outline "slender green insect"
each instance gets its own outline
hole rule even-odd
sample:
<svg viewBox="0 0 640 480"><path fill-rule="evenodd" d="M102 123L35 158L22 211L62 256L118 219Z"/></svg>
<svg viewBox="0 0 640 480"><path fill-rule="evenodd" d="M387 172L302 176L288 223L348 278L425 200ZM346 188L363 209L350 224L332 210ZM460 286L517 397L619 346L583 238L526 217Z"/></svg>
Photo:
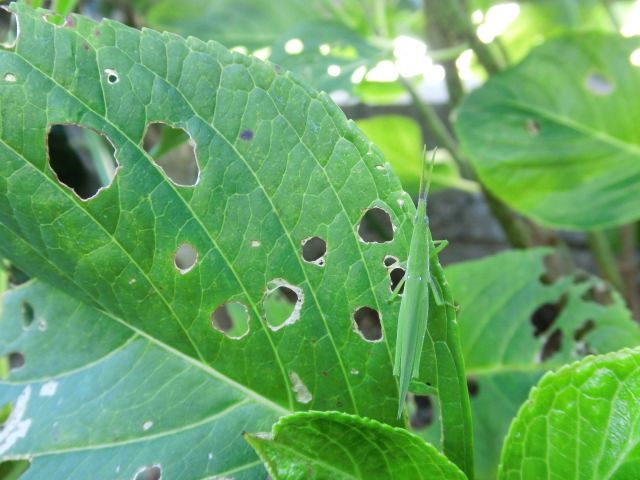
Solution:
<svg viewBox="0 0 640 480"><path fill-rule="evenodd" d="M425 171L426 157L423 162L418 204L415 217L405 275L403 279L396 287L390 300L394 299L404 284L404 291L400 307L398 323L394 367L393 374L399 378L399 395L398 418L402 415L406 396L412 378L417 378L419 374L419 364L429 316L429 294L431 290L437 305L443 305L442 295L438 284L431 275L430 268L431 259L447 245L446 241L438 242L438 248L431 249L432 242L427 213L427 194L430 187L435 155L435 150L430 163L429 178L425 189Z"/></svg>

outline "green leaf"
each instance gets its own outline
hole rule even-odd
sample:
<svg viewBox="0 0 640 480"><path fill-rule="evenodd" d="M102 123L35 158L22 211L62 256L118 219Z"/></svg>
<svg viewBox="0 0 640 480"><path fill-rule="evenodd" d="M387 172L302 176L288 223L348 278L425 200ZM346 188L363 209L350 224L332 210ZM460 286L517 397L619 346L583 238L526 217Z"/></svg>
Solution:
<svg viewBox="0 0 640 480"><path fill-rule="evenodd" d="M601 356L590 357L545 376L533 391L510 428L501 461L499 479L560 478L569 475L577 478L622 479L639 478L640 411L638 395L640 391L640 349L621 351Z"/></svg>
<svg viewBox="0 0 640 480"><path fill-rule="evenodd" d="M548 42L534 50L521 64L490 79L485 86L474 92L463 102L456 124L462 144L484 185L513 208L545 225L572 229L587 230L619 225L639 218L640 139L637 134L637 120L635 112L640 111L640 101L635 93L640 77L640 68L630 63L630 54L640 47L640 38L624 38L602 34L585 34L572 36Z"/></svg>
<svg viewBox="0 0 640 480"><path fill-rule="evenodd" d="M391 369L399 302L387 303L390 293L389 272L383 261L388 255L406 259L415 208L393 173L386 168L382 155L324 94L318 93L272 65L227 50L219 45L146 30L138 31L109 20L97 23L78 15L58 26L48 22L43 12L13 4L22 26L16 48L0 50L0 118L13 119L0 125L0 253L32 277L54 286L84 309L94 309L112 325L100 335L136 335L135 347L154 352L151 365L187 364L200 371L207 404L176 414L162 434L173 448L195 444L170 435L189 427L191 416L206 418L230 396L247 406L244 418L272 424L276 417L301 410L341 410L397 425L397 387ZM444 452L467 473L473 471L469 407L454 310L448 305L433 308L421 371L442 400ZM139 421L152 415L163 398L160 394L134 414L110 418L124 430L127 445L140 448L131 456L93 448L87 419L128 407L116 398L89 412L72 409L64 417L38 407L33 409L33 433L41 420L76 423L86 430L74 438L73 460L65 462L57 455L48 462L29 450L42 438L30 433L0 454L0 461L17 453L34 459L29 472L56 468L63 479L88 477L64 470L98 453L123 468L136 468L147 444ZM48 162L47 131L52 124L75 124L105 134L115 147L119 165L112 183L85 200L59 181ZM173 184L141 146L147 125L158 122L186 130L194 144L200 173L196 186ZM386 211L393 225L393 239L385 243L366 243L358 233L363 213L372 206ZM274 284L288 288L297 298L291 317L274 325L265 318L265 297ZM13 386L39 357L43 368L54 368L58 351L39 347L0 389L5 400L17 402L27 386ZM366 306L380 313L377 337L367 339L353 318L354 311ZM208 455L186 463L195 470L178 476L186 479L228 473L226 465L207 461ZM215 445L233 445L247 426L214 422L208 429L218 435ZM303 244L311 237L320 237L327 245L322 264L303 259ZM239 451L235 468L248 477L261 477L254 453ZM141 367L123 388L121 398L131 398L154 370ZM161 391L169 398L181 398L189 390L176 384ZM434 263L433 270L450 304L450 297L441 267ZM48 451L63 447L68 438L47 436ZM177 254L185 249L194 253L194 264L184 267ZM229 323L243 314L248 330L230 330ZM106 445L122 442L122 430L102 437ZM38 373L61 383L67 376L46 370ZM40 405L33 386L28 404ZM14 328L22 328L22 319L13 311ZM90 368L91 362L80 362L74 369ZM94 324L84 318L84 333Z"/></svg>
<svg viewBox="0 0 640 480"><path fill-rule="evenodd" d="M413 196L417 196L419 188L422 164L424 156L424 144L419 124L410 118L397 115L382 115L356 121L358 126L376 146L378 146L402 182L404 189ZM443 150L438 150L433 170L431 187L433 191L450 187L463 189L469 191L477 191L476 185L461 178L453 159Z"/></svg>
<svg viewBox="0 0 640 480"><path fill-rule="evenodd" d="M162 0L143 6L141 13L147 24L155 29L172 31L186 36L192 35L204 40L215 40L230 48L237 46L243 46L251 50L262 48L272 44L285 32L300 22L318 18L318 12L304 0L281 0L277 3L266 0L220 0L213 2L206 0L184 0L178 9L174 0Z"/></svg>
<svg viewBox="0 0 640 480"><path fill-rule="evenodd" d="M107 313L83 303L40 282L31 282L6 293L4 303L5 309L0 320L0 353L19 352L25 357L24 367L13 370L8 381L0 383L0 406L13 404L12 412L0 437L0 458L26 458L32 463L23 480L45 478L62 479L113 478L133 478L139 470L157 465L161 470L163 478L197 479L212 475L258 478L264 474L262 465L237 433L243 429L268 428L284 410L245 390L229 388L228 381L189 358L151 341L143 335L117 322ZM23 320L25 304L33 309L34 319L28 326Z"/></svg>
<svg viewBox="0 0 640 480"><path fill-rule="evenodd" d="M329 478L336 479L366 479L377 478L400 479L463 479L468 478L458 468L432 446L403 429L396 428L365 418L333 412L310 412L284 417L274 426L272 434L248 434L244 437L256 450L265 463L274 480Z"/></svg>
<svg viewBox="0 0 640 480"><path fill-rule="evenodd" d="M459 320L465 363L473 392L471 402L473 412L476 453L477 477L481 479L495 478L503 440L510 424L531 388L546 371L570 362L588 353L605 353L640 344L640 327L631 317L622 298L596 278L581 275L561 277L553 283L543 282L546 274L545 259L552 251L547 249L506 252L482 260L456 264L445 269L455 299L461 306ZM560 349L554 353L552 346L559 339ZM437 432L432 430L427 438L437 437ZM541 359L543 350L549 356Z"/></svg>

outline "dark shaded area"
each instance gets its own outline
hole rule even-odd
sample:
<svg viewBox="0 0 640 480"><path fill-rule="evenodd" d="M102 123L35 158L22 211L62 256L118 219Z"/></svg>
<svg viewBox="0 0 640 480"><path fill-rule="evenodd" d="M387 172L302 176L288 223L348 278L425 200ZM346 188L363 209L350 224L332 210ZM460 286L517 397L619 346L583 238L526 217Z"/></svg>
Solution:
<svg viewBox="0 0 640 480"><path fill-rule="evenodd" d="M546 340L542 346L540 358L541 362L543 362L549 359L554 355L560 351L562 347L563 335L562 331L556 328Z"/></svg>
<svg viewBox="0 0 640 480"><path fill-rule="evenodd" d="M411 415L410 420L411 427L415 429L422 429L431 425L434 419L434 407L432 399L429 395L414 395L413 398L416 407L415 412Z"/></svg>
<svg viewBox="0 0 640 480"><path fill-rule="evenodd" d="M381 208L375 207L366 211L360 221L358 228L358 233L362 240L367 243L385 243L393 240L393 226L389 214Z"/></svg>
<svg viewBox="0 0 640 480"><path fill-rule="evenodd" d="M369 307L360 307L354 312L353 317L355 323L358 330L365 339L369 341L377 341L382 339L382 333L380 317L377 311Z"/></svg>
<svg viewBox="0 0 640 480"><path fill-rule="evenodd" d="M0 463L0 479L5 480L16 480L20 478L29 468L31 464L28 460L11 460L5 461Z"/></svg>
<svg viewBox="0 0 640 480"><path fill-rule="evenodd" d="M475 378L471 377L467 377L467 387L470 397L476 397L479 393L480 388L478 382Z"/></svg>
<svg viewBox="0 0 640 480"><path fill-rule="evenodd" d="M312 237L305 241L302 247L302 256L305 261L310 262L317 262L325 256L327 248L325 240L319 237Z"/></svg>
<svg viewBox="0 0 640 480"><path fill-rule="evenodd" d="M8 356L9 363L9 367L11 371L16 370L24 366L26 360L24 355L20 352L11 352Z"/></svg>
<svg viewBox="0 0 640 480"><path fill-rule="evenodd" d="M47 139L49 164L60 182L73 190L80 198L85 199L93 197L100 188L110 185L113 176L109 179L101 177L96 166L95 153L91 151L92 144L109 153L111 163L109 167L115 170L117 163L115 159L115 151L112 144L102 135L90 129L74 125L51 125Z"/></svg>
<svg viewBox="0 0 640 480"><path fill-rule="evenodd" d="M160 480L162 476L162 472L160 466L155 465L153 466L147 467L143 470L137 473L134 480Z"/></svg>
<svg viewBox="0 0 640 480"><path fill-rule="evenodd" d="M21 306L22 314L23 327L28 328L33 322L35 317L34 310L32 306L29 302L24 301Z"/></svg>
<svg viewBox="0 0 640 480"><path fill-rule="evenodd" d="M397 267L389 272L390 286L391 291L393 292L404 278L406 272L403 268ZM404 283L400 288L398 292L399 295L403 294L404 290Z"/></svg>
<svg viewBox="0 0 640 480"><path fill-rule="evenodd" d="M547 303L542 305L535 310L531 316L530 320L534 328L534 337L538 337L547 331L553 325L563 308L566 302L566 295L563 295L557 303Z"/></svg>
<svg viewBox="0 0 640 480"><path fill-rule="evenodd" d="M595 327L595 323L592 319L587 319L574 333L574 340L578 342L583 340L589 332L590 333Z"/></svg>

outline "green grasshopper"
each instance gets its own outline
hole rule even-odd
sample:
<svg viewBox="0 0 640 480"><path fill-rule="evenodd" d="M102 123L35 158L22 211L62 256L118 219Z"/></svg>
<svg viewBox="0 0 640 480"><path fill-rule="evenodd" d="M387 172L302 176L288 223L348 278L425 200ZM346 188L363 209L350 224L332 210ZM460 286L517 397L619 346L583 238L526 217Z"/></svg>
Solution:
<svg viewBox="0 0 640 480"><path fill-rule="evenodd" d="M427 213L427 194L430 187L435 155L435 149L430 164L428 181L425 189L425 169L426 157L423 162L417 210L413 221L414 225L406 268L406 274L393 291L390 301L393 300L404 285L404 290L399 313L393 374L399 378L399 396L398 419L402 415L405 400L412 378L417 378L419 374L419 366L429 315L429 292L431 291L438 306L444 304L440 286L431 275L430 268L431 260L447 245L446 241L432 242ZM432 244L438 244L437 248L431 249Z"/></svg>

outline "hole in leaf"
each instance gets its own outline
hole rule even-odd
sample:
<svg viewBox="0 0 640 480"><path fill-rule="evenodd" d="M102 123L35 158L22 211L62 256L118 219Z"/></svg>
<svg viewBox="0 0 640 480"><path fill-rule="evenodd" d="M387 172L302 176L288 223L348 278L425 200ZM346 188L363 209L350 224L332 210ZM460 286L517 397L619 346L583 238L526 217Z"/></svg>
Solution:
<svg viewBox="0 0 640 480"><path fill-rule="evenodd" d="M160 465L155 465L143 468L142 470L138 471L133 480L160 480L162 476L162 471Z"/></svg>
<svg viewBox="0 0 640 480"><path fill-rule="evenodd" d="M532 119L527 119L524 123L523 127L524 127L525 131L531 135L534 136L539 134L541 128L540 123Z"/></svg>
<svg viewBox="0 0 640 480"><path fill-rule="evenodd" d="M605 306L611 305L613 302L613 298L610 290L605 283L598 283L585 292L581 297L582 300L588 302L593 302Z"/></svg>
<svg viewBox="0 0 640 480"><path fill-rule="evenodd" d="M382 330L379 312L367 306L361 307L356 310L353 315L353 319L357 332L366 340L372 342L382 341Z"/></svg>
<svg viewBox="0 0 640 480"><path fill-rule="evenodd" d="M24 301L21 306L22 314L23 327L28 328L33 322L35 317L34 310L32 306L29 302Z"/></svg>
<svg viewBox="0 0 640 480"><path fill-rule="evenodd" d="M117 71L113 69L105 69L104 72L106 79L108 84L113 85L117 84L119 81L119 75Z"/></svg>
<svg viewBox="0 0 640 480"><path fill-rule="evenodd" d="M19 34L19 23L16 15L8 10L7 7L0 7L0 45L2 48L9 49L13 48L16 44Z"/></svg>
<svg viewBox="0 0 640 480"><path fill-rule="evenodd" d="M405 271L402 267L397 267L390 271L389 275L390 281L390 288L393 293L403 279L405 275ZM401 286L398 292L399 295L402 295L404 291L404 285Z"/></svg>
<svg viewBox="0 0 640 480"><path fill-rule="evenodd" d="M302 290L287 283L281 280L269 281L263 303L263 306L268 326L273 330L277 330L285 326L295 323L300 317L300 313L303 301Z"/></svg>
<svg viewBox="0 0 640 480"><path fill-rule="evenodd" d="M552 285L556 279L553 272L558 270L556 267L557 259L554 255L550 254L543 257L543 262L545 269L544 273L541 274L539 278L540 283L544 285Z"/></svg>
<svg viewBox="0 0 640 480"><path fill-rule="evenodd" d="M470 397L475 397L478 395L479 391L479 384L477 380L475 378L471 377L467 377L467 387Z"/></svg>
<svg viewBox="0 0 640 480"><path fill-rule="evenodd" d="M18 370L23 367L25 363L25 359L24 355L20 352L12 352L8 354L9 367L10 371Z"/></svg>
<svg viewBox="0 0 640 480"><path fill-rule="evenodd" d="M585 87L592 93L599 95L608 95L612 93L614 89L614 84L602 74L594 72L588 75L585 80Z"/></svg>
<svg viewBox="0 0 640 480"><path fill-rule="evenodd" d="M358 228L358 233L361 239L366 243L385 243L393 240L393 225L389 215L383 208L375 207L367 210L361 219Z"/></svg>
<svg viewBox="0 0 640 480"><path fill-rule="evenodd" d="M23 272L14 265L10 263L9 268L9 278L8 276L9 285L13 287L18 286L25 283L29 280L29 277Z"/></svg>
<svg viewBox="0 0 640 480"><path fill-rule="evenodd" d="M592 319L587 319L574 333L574 340L578 342L583 341L586 336L589 333L595 328L595 323Z"/></svg>
<svg viewBox="0 0 640 480"><path fill-rule="evenodd" d="M560 351L562 347L563 335L562 331L560 329L556 329L549 336L544 343L542 347L540 357L540 361L543 362L547 360Z"/></svg>
<svg viewBox="0 0 640 480"><path fill-rule="evenodd" d="M249 333L249 313L247 307L243 304L239 302L227 302L216 308L211 317L211 321L212 327L221 332L231 339L240 339Z"/></svg>
<svg viewBox="0 0 640 480"><path fill-rule="evenodd" d="M432 424L434 417L434 405L430 395L414 395L413 400L415 405L415 409L410 418L410 424L415 429L422 429L427 427Z"/></svg>
<svg viewBox="0 0 640 480"><path fill-rule="evenodd" d="M176 267L183 275L189 272L196 264L198 257L198 253L193 246L187 243L184 243L178 247L174 256L174 263Z"/></svg>
<svg viewBox="0 0 640 480"><path fill-rule="evenodd" d="M29 469L30 465L30 461L23 459L18 460L11 460L0 462L0 479L7 480L17 480Z"/></svg>
<svg viewBox="0 0 640 480"><path fill-rule="evenodd" d="M291 381L291 387L296 396L297 401L304 404L309 403L312 399L312 395L300 377L296 372L290 372L289 377Z"/></svg>
<svg viewBox="0 0 640 480"><path fill-rule="evenodd" d="M154 122L147 126L143 141L143 146L145 150L173 183L179 186L193 186L198 183L200 171L196 155L196 145L185 129L175 127L159 122Z"/></svg>
<svg viewBox="0 0 640 480"><path fill-rule="evenodd" d="M284 44L284 49L287 54L292 55L298 55L304 51L304 44L302 40L298 38L293 38L289 40Z"/></svg>
<svg viewBox="0 0 640 480"><path fill-rule="evenodd" d="M15 83L17 80L17 78L15 74L11 73L6 73L3 78L4 81L8 83Z"/></svg>
<svg viewBox="0 0 640 480"><path fill-rule="evenodd" d="M52 125L49 129L47 140L49 163L59 181L71 189L82 199L89 199L97 195L100 190L109 186L114 179L118 165L115 156L114 146L108 138L94 130L76 125Z"/></svg>
<svg viewBox="0 0 640 480"><path fill-rule="evenodd" d="M389 267L393 266L394 264L398 263L398 258L393 256L388 255L384 257L383 261L383 265L388 268Z"/></svg>
<svg viewBox="0 0 640 480"><path fill-rule="evenodd" d="M640 67L640 48L638 48L631 53L629 57L630 64L636 67Z"/></svg>
<svg viewBox="0 0 640 480"><path fill-rule="evenodd" d="M316 264L322 267L325 263L324 258L327 249L326 242L322 238L318 237L312 237L304 240L302 244L302 256L305 261Z"/></svg>
<svg viewBox="0 0 640 480"><path fill-rule="evenodd" d="M533 313L530 320L534 328L534 337L538 337L547 331L555 321L560 313L566 302L566 297L564 294L557 303L546 303L537 308Z"/></svg>

